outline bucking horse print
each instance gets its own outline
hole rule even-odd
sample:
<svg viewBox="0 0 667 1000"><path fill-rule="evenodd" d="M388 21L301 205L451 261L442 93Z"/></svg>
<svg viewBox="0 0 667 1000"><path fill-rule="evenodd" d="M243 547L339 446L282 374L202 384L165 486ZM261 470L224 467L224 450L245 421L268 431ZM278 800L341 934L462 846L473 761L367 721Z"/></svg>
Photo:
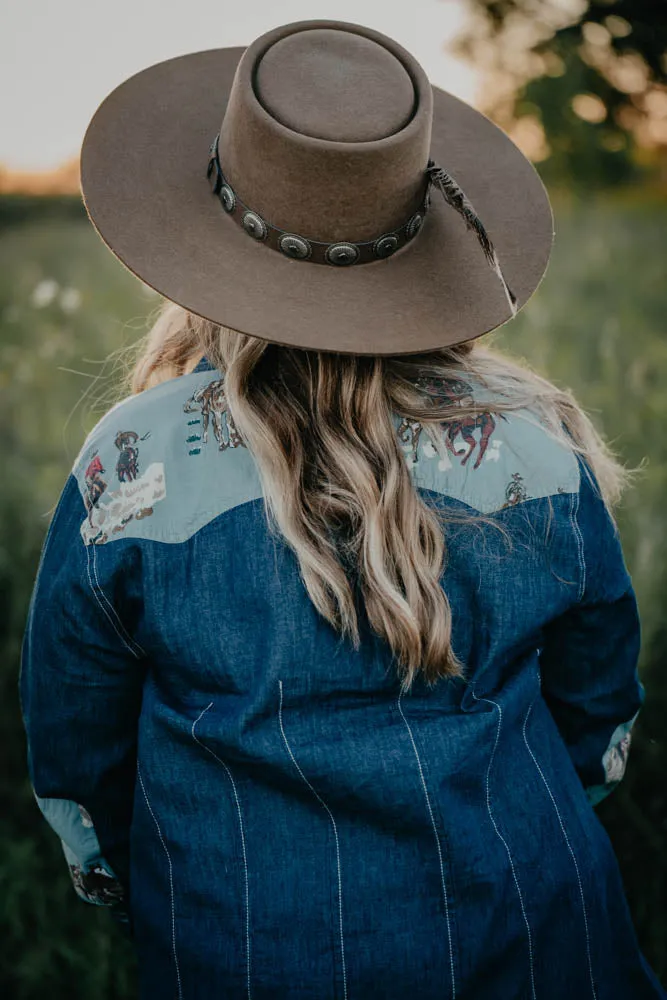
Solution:
<svg viewBox="0 0 667 1000"><path fill-rule="evenodd" d="M203 444L207 444L209 421L212 420L214 435L218 443L220 452L229 447L234 448L243 445L242 439L235 425L228 407L224 385L224 379L216 379L196 389L183 405L183 411L188 414L198 410L201 414L203 423L201 440ZM225 419L227 432L226 437L223 431L223 415Z"/></svg>
<svg viewBox="0 0 667 1000"><path fill-rule="evenodd" d="M495 417L508 420L503 414L485 410L474 415L442 421L441 425L445 431L445 443L448 451L460 459L462 466L466 464L478 446L478 453L473 468L477 469L485 455L491 437L496 427ZM474 401L472 386L461 380L436 377L419 378L417 386L431 396L442 398L456 406L471 406ZM418 461L418 448L420 436L423 429L421 422L404 418L398 429L399 438L405 443L412 443L412 464ZM460 436L467 447L460 451L456 446L456 439ZM479 441L473 436L476 430L480 430Z"/></svg>

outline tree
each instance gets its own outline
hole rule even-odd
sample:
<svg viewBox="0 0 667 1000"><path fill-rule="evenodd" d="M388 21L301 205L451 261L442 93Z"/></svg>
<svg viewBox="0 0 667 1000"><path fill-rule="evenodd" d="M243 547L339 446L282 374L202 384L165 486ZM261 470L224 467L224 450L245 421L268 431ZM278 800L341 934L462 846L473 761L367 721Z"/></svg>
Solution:
<svg viewBox="0 0 667 1000"><path fill-rule="evenodd" d="M667 4L653 0L466 0L471 14L468 28L448 45L449 50L472 61L487 73L489 86L481 110L510 132L533 160L541 163L540 171L545 181L564 182L573 189L615 184L636 178L646 168L667 162Z"/></svg>

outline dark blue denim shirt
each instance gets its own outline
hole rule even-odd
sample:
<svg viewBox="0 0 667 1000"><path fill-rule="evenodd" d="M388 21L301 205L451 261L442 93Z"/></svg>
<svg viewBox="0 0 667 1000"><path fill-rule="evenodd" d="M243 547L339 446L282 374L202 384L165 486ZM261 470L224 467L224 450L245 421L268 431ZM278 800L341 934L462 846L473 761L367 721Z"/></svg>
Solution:
<svg viewBox="0 0 667 1000"><path fill-rule="evenodd" d="M453 614L453 644L467 675L429 688L420 678L403 697L389 649L361 618L362 647L356 651L319 615L309 598L290 547L268 529L258 472L225 407L222 377L204 360L190 373L114 405L88 436L66 481L42 550L24 637L20 681L30 777L38 806L61 840L77 894L89 902L109 907L137 946L142 998L192 1000L219 998L399 998L635 1000L666 996L639 949L612 846L594 808L623 778L633 727L646 694L637 673L640 631L635 597L618 536L585 465L527 410L500 416L482 386L472 388L489 406L483 422L450 425L446 450L439 454L420 427L394 418L414 483L428 504L456 513L481 511L509 530L511 548L492 525L457 522L446 527L448 562L442 579Z"/></svg>

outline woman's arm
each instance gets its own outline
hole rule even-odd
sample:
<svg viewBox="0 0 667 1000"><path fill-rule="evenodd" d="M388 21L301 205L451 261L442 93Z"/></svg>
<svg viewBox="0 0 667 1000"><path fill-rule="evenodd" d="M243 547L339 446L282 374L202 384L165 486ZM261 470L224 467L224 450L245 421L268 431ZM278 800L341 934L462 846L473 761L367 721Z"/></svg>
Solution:
<svg viewBox="0 0 667 1000"><path fill-rule="evenodd" d="M545 630L540 657L543 696L563 738L592 805L596 805L616 787L624 776L633 726L645 699L645 689L639 678L637 666L640 648L640 622L635 594L625 562L617 529L606 511L590 469L580 460L581 484L572 522L580 569L579 599L565 614L551 622Z"/></svg>
<svg viewBox="0 0 667 1000"><path fill-rule="evenodd" d="M121 574L130 569L123 561L132 557L126 541L114 541L103 554L84 542L80 528L88 515L76 477L71 473L64 487L42 549L23 639L19 685L21 709L27 738L28 772L37 804L62 843L64 853L77 895L90 903L109 906L114 916L129 929L129 839L136 768L137 731L147 659L125 626L113 601Z"/></svg>

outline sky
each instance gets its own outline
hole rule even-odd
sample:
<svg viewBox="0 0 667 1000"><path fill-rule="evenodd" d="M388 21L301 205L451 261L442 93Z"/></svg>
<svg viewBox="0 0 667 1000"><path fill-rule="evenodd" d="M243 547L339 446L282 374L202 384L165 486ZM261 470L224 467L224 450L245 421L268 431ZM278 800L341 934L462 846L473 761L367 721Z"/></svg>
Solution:
<svg viewBox="0 0 667 1000"><path fill-rule="evenodd" d="M474 105L479 82L475 69L449 55L443 47L466 24L463 0L278 0L93 0L0 0L0 164L12 170L50 170L77 155L88 123L107 94L128 77L154 63L193 51L230 46L245 46L265 31L284 23L309 19L341 20L372 27L397 40L419 60L433 84Z"/></svg>

